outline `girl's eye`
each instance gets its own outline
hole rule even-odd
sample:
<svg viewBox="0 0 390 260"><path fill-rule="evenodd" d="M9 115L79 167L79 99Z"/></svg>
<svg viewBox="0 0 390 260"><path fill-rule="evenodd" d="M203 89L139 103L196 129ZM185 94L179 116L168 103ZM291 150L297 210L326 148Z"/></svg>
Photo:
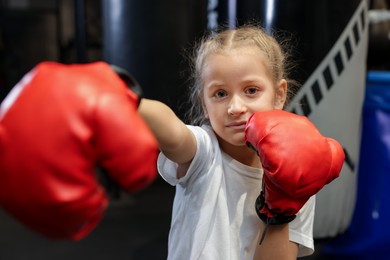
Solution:
<svg viewBox="0 0 390 260"><path fill-rule="evenodd" d="M245 92L250 95L252 95L256 94L259 90L258 89L254 87L249 87L251 88L247 88Z"/></svg>
<svg viewBox="0 0 390 260"><path fill-rule="evenodd" d="M215 92L214 96L217 98L223 98L227 96L227 95L226 91L220 90L216 92Z"/></svg>

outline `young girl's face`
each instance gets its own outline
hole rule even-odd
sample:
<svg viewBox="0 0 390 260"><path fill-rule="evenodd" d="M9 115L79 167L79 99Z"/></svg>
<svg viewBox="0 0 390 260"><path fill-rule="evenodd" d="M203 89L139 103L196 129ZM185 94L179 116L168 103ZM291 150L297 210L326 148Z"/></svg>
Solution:
<svg viewBox="0 0 390 260"><path fill-rule="evenodd" d="M220 142L231 145L238 146L244 146L244 131L248 119L254 112L275 109L282 109L286 98L286 94L287 84L285 80L275 83L271 73L266 65L267 60L263 54L254 47L243 47L219 54L215 54L211 55L205 60L203 72L203 84L204 82L203 103L205 116L209 119L212 127L219 138Z"/></svg>

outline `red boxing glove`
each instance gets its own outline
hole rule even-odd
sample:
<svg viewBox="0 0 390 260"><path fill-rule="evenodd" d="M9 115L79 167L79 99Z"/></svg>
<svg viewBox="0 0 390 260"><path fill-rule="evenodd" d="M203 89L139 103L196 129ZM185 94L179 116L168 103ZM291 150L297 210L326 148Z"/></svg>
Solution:
<svg viewBox="0 0 390 260"><path fill-rule="evenodd" d="M280 110L270 110L272 111L256 112L248 120L245 132L245 142L257 152L264 170L263 181L263 188L256 202L256 210L259 216L265 223L272 224L288 223L294 219L296 214L311 196L315 194L327 184L339 176L345 156L341 145L333 139L322 136L317 129L306 117Z"/></svg>
<svg viewBox="0 0 390 260"><path fill-rule="evenodd" d="M50 238L79 240L91 232L103 217L109 201L107 194L97 178L95 170L98 166L104 168L111 179L120 187L129 192L135 191L145 187L153 181L157 175L156 163L158 151L157 142L148 127L137 113L138 97L112 69L108 64L101 62L79 65L67 65L51 62L43 62L26 75L10 93L10 99L20 89L19 95L9 104L7 99L3 102L0 117L0 205L7 212L29 228Z"/></svg>

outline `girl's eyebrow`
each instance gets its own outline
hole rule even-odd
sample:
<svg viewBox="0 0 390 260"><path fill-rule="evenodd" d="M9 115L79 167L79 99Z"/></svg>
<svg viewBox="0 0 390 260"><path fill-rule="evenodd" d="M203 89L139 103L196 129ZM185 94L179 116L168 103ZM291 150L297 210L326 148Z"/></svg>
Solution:
<svg viewBox="0 0 390 260"><path fill-rule="evenodd" d="M218 81L211 81L210 83L205 85L204 87L208 89L210 89L224 87L226 84L223 83Z"/></svg>
<svg viewBox="0 0 390 260"><path fill-rule="evenodd" d="M264 79L260 78L256 78L258 77L255 78L245 79L242 81L240 82L243 84L251 84L262 85L266 84L266 81Z"/></svg>

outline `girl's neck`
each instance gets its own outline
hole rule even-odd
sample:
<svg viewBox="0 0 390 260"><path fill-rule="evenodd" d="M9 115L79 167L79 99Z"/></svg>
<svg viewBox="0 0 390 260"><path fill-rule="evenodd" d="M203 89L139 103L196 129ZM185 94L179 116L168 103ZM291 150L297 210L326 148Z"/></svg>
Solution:
<svg viewBox="0 0 390 260"><path fill-rule="evenodd" d="M234 159L246 165L257 168L262 168L259 157L258 156L255 151L244 145L240 146L236 146L225 142L220 142L220 148L227 154Z"/></svg>

